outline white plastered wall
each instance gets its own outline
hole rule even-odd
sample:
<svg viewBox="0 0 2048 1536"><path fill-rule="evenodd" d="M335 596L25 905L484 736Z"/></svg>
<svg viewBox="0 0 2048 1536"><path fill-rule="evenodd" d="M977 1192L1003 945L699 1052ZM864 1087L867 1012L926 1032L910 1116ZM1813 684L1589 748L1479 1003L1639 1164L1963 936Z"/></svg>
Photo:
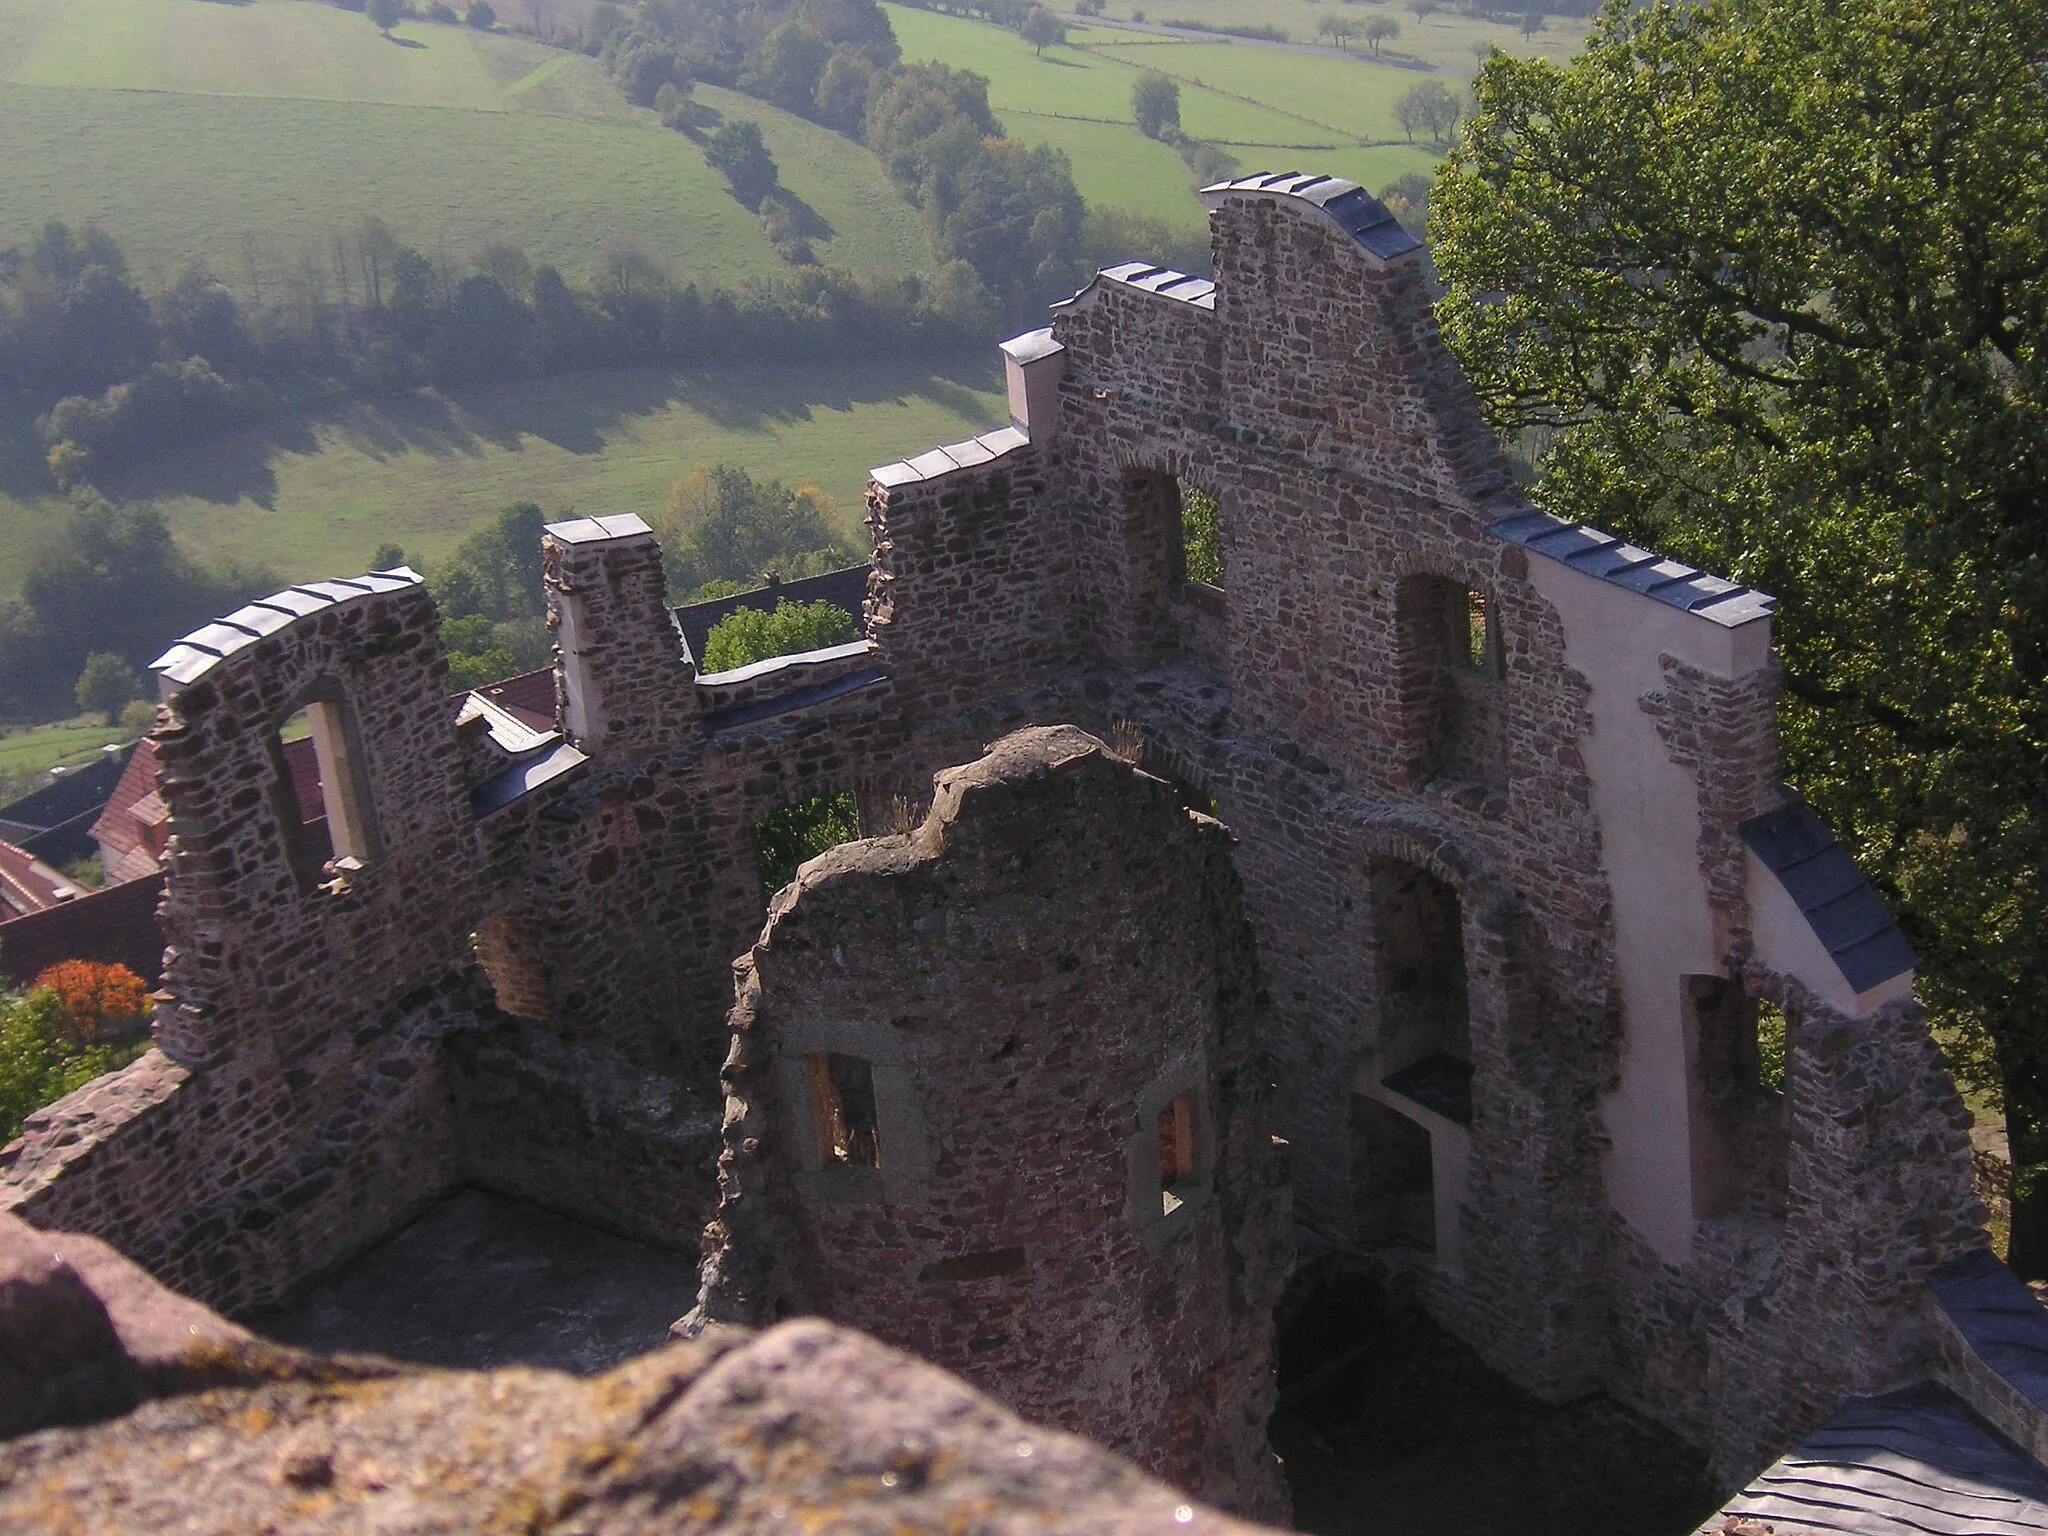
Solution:
<svg viewBox="0 0 2048 1536"><path fill-rule="evenodd" d="M1659 659L1667 654L1726 679L1746 676L1769 662L1770 626L1766 616L1732 629L1539 556L1530 557L1530 579L1564 622L1569 663L1591 684L1592 730L1580 747L1588 772L1614 910L1616 975L1623 1015L1620 1084L1602 1107L1609 1142L1607 1182L1613 1207L1668 1263L1689 1261L1694 1231L1693 1163L1684 977L1721 973L1725 943L1698 860L1700 806L1694 775L1676 764L1640 700L1666 686Z"/></svg>

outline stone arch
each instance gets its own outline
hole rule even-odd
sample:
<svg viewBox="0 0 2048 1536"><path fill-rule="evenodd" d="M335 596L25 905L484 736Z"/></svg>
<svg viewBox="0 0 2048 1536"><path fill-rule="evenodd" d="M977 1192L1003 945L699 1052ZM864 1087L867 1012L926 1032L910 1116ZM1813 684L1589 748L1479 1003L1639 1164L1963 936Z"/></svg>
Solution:
<svg viewBox="0 0 2048 1536"><path fill-rule="evenodd" d="M1350 1042L1344 1066L1345 1118L1352 1145L1347 1177L1353 1241L1416 1251L1445 1271L1460 1271L1468 1248L1461 1215L1470 1195L1475 1148L1483 1148L1502 1097L1510 1092L1509 1042L1532 1023L1524 981L1528 948L1520 910L1499 870L1450 829L1409 815L1396 818L1365 817L1351 820L1348 851L1369 909L1368 937L1356 958L1367 1028Z"/></svg>

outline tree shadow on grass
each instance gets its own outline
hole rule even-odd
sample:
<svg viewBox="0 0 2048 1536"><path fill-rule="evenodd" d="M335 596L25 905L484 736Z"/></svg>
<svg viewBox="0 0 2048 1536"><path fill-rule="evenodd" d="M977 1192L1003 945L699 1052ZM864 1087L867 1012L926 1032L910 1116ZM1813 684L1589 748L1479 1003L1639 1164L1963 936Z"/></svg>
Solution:
<svg viewBox="0 0 2048 1536"><path fill-rule="evenodd" d="M436 459L481 458L489 449L518 452L535 440L579 456L603 454L634 422L681 406L730 431L759 432L810 421L817 412L928 399L959 419L961 438L1002 425L1002 414L985 396L1001 389L1001 373L986 357L976 355L673 369L628 369L417 393L374 400L348 400L104 472L97 479L105 494L127 500L189 498L220 506L245 501L275 511L279 489L277 460L341 445L382 462L416 452ZM5 465L5 438L0 436L0 467ZM911 453L934 445L902 444ZM48 494L46 480L33 494Z"/></svg>

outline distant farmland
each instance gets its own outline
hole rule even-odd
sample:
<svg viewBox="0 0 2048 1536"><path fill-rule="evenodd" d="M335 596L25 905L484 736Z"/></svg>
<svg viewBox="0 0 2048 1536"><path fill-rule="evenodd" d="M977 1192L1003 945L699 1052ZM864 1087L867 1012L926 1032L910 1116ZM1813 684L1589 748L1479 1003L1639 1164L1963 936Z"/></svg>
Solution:
<svg viewBox="0 0 2048 1536"><path fill-rule="evenodd" d="M696 145L625 102L592 61L521 39L409 22L387 43L362 15L300 0L201 5L188 0L7 0L0 18L0 246L24 239L48 219L98 223L122 241L143 278L168 278L196 258L241 292L325 260L335 234L372 212L431 255L459 260L495 241L510 242L580 278L595 271L609 245L636 244L684 280L730 288L782 267L756 218L733 200ZM834 229L816 244L819 259L857 271L921 269L929 260L921 226L871 154L841 136L738 94L702 88L699 98L719 111L759 121L787 185Z"/></svg>
<svg viewBox="0 0 2048 1536"><path fill-rule="evenodd" d="M1394 117L1394 102L1423 79L1438 78L1460 92L1478 64L1472 46L1492 40L1519 51L1569 52L1584 35L1584 22L1560 22L1529 44L1515 27L1432 13L1423 20L1398 12L1404 31L1383 62L1098 26L1071 27L1070 45L1037 52L1017 34L971 19L892 4L885 6L908 59L935 59L988 76L991 102L1012 137L1065 148L1074 162L1077 185L1091 204L1120 207L1186 228L1199 227L1203 216L1190 173L1171 149L1139 134L1131 120L1130 91L1140 70L1157 69L1181 83L1181 121L1188 135L1222 145L1250 171L1300 169L1344 175L1376 191L1407 173L1432 173L1443 147L1408 143ZM1313 44L1317 25L1304 0L1211 3L1208 16L1170 2L1136 7L1156 22L1184 15L1217 22L1264 22L1268 6L1310 14L1296 39ZM1323 11L1355 20L1394 12L1392 7L1344 6ZM1113 14L1126 19L1130 8L1119 4Z"/></svg>

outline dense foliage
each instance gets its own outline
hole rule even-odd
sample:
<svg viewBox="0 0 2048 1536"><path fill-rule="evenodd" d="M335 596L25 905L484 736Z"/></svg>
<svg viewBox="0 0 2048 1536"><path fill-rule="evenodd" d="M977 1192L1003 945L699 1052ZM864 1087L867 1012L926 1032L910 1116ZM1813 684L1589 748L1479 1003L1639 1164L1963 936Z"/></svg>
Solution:
<svg viewBox="0 0 2048 1536"><path fill-rule="evenodd" d="M829 601L795 602L784 599L777 601L773 609L739 608L709 630L701 670L707 673L723 672L764 660L845 644L859 638L859 625L852 615Z"/></svg>
<svg viewBox="0 0 2048 1536"><path fill-rule="evenodd" d="M1922 955L1920 986L1966 1075L2001 1094L2016 1168L2012 1261L2028 1277L2048 1274L2048 579L2048 332L2048 85L2048 9L2027 0L1707 0L1607 9L1582 57L1567 66L1494 55L1477 80L1478 114L1436 192L1431 228L1446 285L1442 321L1495 423L1541 450L1541 501L1781 595L1785 765L1890 898Z"/></svg>
<svg viewBox="0 0 2048 1536"><path fill-rule="evenodd" d="M778 480L757 481L742 469L722 464L697 470L674 486L657 524L671 599L680 602L725 595L756 585L770 575L793 579L847 566L861 557L834 531L837 514L831 498L812 486L788 490Z"/></svg>
<svg viewBox="0 0 2048 1536"><path fill-rule="evenodd" d="M464 274L430 260L371 217L338 243L333 271L272 307L246 305L199 265L154 299L144 298L117 243L102 231L51 224L25 249L0 250L0 390L42 416L51 470L62 485L90 483L95 466L146 456L314 399L355 390L386 392L431 383L449 384L645 364L949 351L971 337L985 317L972 301L962 308L941 285L909 274L863 278L819 266L802 267L739 296L677 284L662 264L634 248L616 248L589 287L576 287L552 266L533 267L515 246L492 247Z"/></svg>
<svg viewBox="0 0 2048 1536"><path fill-rule="evenodd" d="M1064 152L1007 140L988 106L986 78L935 63L903 64L886 16L872 0L753 0L736 8L719 0L644 0L630 16L608 5L595 12L583 38L628 95L647 106L699 79L733 87L858 139L883 158L903 195L922 212L941 272L937 283L955 314L1023 313L1069 291L1084 277L1083 206ZM749 207L760 208L775 188L774 169L751 124L725 124L707 142L707 156ZM1062 36L1056 16L1027 4L1004 17L1042 48Z"/></svg>
<svg viewBox="0 0 2048 1536"><path fill-rule="evenodd" d="M757 859L764 891L771 896L794 879L799 867L810 858L860 836L857 798L851 791L831 796L822 796L781 809L760 821L755 828Z"/></svg>
<svg viewBox="0 0 2048 1536"><path fill-rule="evenodd" d="M537 503L524 501L505 506L494 518L473 530L454 551L428 571L428 583L442 618L441 635L448 654L450 692L461 692L552 664L552 641L546 627L541 538L548 518ZM373 556L371 569L386 569L409 562L397 546L383 546ZM565 509L555 520L563 520L571 514Z"/></svg>
<svg viewBox="0 0 2048 1536"><path fill-rule="evenodd" d="M107 1043L117 1024L133 1023L146 1002L144 983L123 967L68 961L39 976L36 986L24 993L0 994L0 1145L20 1133L25 1116L142 1054L148 1042Z"/></svg>
<svg viewBox="0 0 2048 1536"><path fill-rule="evenodd" d="M202 569L176 548L162 514L147 506L117 506L95 496L81 495L74 510L28 563L20 601L0 605L0 717L47 718L72 713L89 656L106 652L136 670L160 653L171 639L281 584L262 568ZM113 709L104 677L95 679L90 708Z"/></svg>

